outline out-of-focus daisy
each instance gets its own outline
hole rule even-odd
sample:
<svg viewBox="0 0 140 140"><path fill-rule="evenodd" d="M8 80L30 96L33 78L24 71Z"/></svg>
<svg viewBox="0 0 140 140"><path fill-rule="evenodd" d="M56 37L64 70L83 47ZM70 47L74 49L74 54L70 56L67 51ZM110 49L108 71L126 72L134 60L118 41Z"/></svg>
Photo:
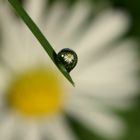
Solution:
<svg viewBox="0 0 140 140"><path fill-rule="evenodd" d="M14 19L9 9L8 5L0 4L0 15L3 34L3 40L0 54L1 58L0 73L0 140L11 140L13 137L21 140L41 140L42 136L49 139L58 140L70 140L77 139L67 123L64 114L66 113L71 116L74 117L88 128L101 135L114 138L122 135L125 129L124 125L120 118L111 111L112 108L125 108L130 106L132 97L134 97L137 90L137 80L135 77L135 73L137 69L137 56L135 50L136 45L134 39L127 39L120 41L115 41L128 31L130 21L128 15L124 12L111 9L111 8L103 11L91 20L87 27L85 23L92 11L92 9L88 3L83 2L77 2L71 10L63 3L56 2L52 7L46 17L44 17L43 12L44 1L35 0L29 0L25 5L26 9L44 33L54 48L58 51L64 48L70 48L76 51L79 57L79 61L77 66L71 73L76 85L74 89L63 77L57 69L52 63L45 52L26 26L21 22ZM111 49L106 48L108 45Z"/></svg>

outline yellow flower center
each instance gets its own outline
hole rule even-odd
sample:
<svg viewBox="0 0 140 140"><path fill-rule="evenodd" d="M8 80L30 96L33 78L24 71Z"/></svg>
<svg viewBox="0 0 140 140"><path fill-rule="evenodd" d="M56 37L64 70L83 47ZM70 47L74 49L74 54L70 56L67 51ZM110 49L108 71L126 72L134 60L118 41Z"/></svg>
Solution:
<svg viewBox="0 0 140 140"><path fill-rule="evenodd" d="M50 70L42 68L38 69L34 69L29 71L27 71L17 77L16 79L11 85L8 91L8 102L11 108L15 111L25 116L32 117L40 117L46 115L48 116L58 112L61 110L62 104L62 92L60 86L60 79L57 78L56 73Z"/></svg>

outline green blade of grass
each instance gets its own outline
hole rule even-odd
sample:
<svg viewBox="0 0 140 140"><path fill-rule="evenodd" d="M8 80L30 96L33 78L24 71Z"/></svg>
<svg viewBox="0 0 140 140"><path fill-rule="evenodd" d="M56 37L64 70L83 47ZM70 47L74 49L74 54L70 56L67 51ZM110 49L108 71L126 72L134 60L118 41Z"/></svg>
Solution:
<svg viewBox="0 0 140 140"><path fill-rule="evenodd" d="M33 21L31 18L24 9L21 5L19 1L17 0L8 0L12 6L13 6L17 13L22 19L34 35L37 39L48 54L51 59L57 67L61 72L74 87L74 83L71 77L61 62L57 60L57 55L55 51L52 47L48 41L37 26Z"/></svg>

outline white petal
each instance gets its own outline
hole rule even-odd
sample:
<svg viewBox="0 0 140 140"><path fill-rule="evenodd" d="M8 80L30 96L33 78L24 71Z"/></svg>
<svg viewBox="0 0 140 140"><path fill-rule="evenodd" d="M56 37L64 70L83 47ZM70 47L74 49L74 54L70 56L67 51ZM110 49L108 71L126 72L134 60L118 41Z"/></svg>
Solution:
<svg viewBox="0 0 140 140"><path fill-rule="evenodd" d="M50 132L50 129L45 121L43 121L45 120L41 121L41 130L40 128L41 134L41 138L49 140L51 139L52 135Z"/></svg>
<svg viewBox="0 0 140 140"><path fill-rule="evenodd" d="M91 11L91 7L88 2L82 1L78 1L73 8L69 11L69 15L66 20L64 24L61 33L60 31L60 35L58 39L59 46L63 47L64 46L69 47L69 46L71 47L72 46L72 42L73 42L75 38L74 34L75 35L78 28L84 23L86 19L89 15Z"/></svg>
<svg viewBox="0 0 140 140"><path fill-rule="evenodd" d="M65 14L67 10L67 8L65 4L60 2L56 2L52 5L54 6L50 9L49 14L47 18L47 22L45 19L44 24L45 24L43 30L42 30L45 34L52 45L53 46L57 46L56 43L55 39L58 38L58 29L59 29L58 27L60 23L61 19Z"/></svg>
<svg viewBox="0 0 140 140"><path fill-rule="evenodd" d="M31 33L28 29L23 28L22 27L20 31L22 34L24 34L19 37L17 36L19 36L16 32L16 30L12 32L16 34L12 34L15 35L15 42L14 44L14 40L9 40L10 46L9 46L5 44L4 45L3 49L1 53L2 53L1 55L4 61L8 65L15 71L22 71L26 69L27 68L33 67L34 65L42 63L44 64L48 63L50 59L42 47ZM15 26L15 24L11 24L10 27ZM12 35L8 37L11 38L12 38ZM7 42L6 40L3 42Z"/></svg>
<svg viewBox="0 0 140 140"><path fill-rule="evenodd" d="M11 77L11 75L9 71L5 68L1 66L0 67L0 95L3 94L4 90L5 92L5 89L7 86Z"/></svg>
<svg viewBox="0 0 140 140"><path fill-rule="evenodd" d="M19 58L17 55L13 55L11 52L10 54L10 49L8 50L6 51L8 52L2 51L2 55L1 55L4 62L9 68L9 70L11 70L15 72L17 72L21 70L24 70L22 69L26 66L24 66L24 62L23 59L24 61L24 56L21 57L23 58ZM18 55L18 53L20 52L16 51ZM21 52L23 52L22 50ZM21 54L22 56L22 53Z"/></svg>
<svg viewBox="0 0 140 140"><path fill-rule="evenodd" d="M13 68L17 67L22 64L22 60L24 59L24 44L25 40L22 42L23 39L21 38L24 38L25 32L22 32L22 27L20 23L16 20L14 18L10 13L11 11L8 10L9 7L4 6L3 9L2 15L1 15L3 18L2 22L3 34L3 46L1 50L1 56L3 60L7 64L12 68L15 69ZM8 18L5 18L6 17ZM22 53L19 53L20 52Z"/></svg>
<svg viewBox="0 0 140 140"><path fill-rule="evenodd" d="M43 0L29 0L27 1L25 6L27 11L31 17L35 22L37 24L41 21L41 17L40 19L42 12L43 14L43 10L45 7L45 2L47 1Z"/></svg>
<svg viewBox="0 0 140 140"><path fill-rule="evenodd" d="M56 118L58 119L54 119L49 123L47 123L47 127L48 129L45 130L47 131L49 129L49 132L51 139L56 140L76 140L76 138L70 129L65 119L66 118L60 117Z"/></svg>
<svg viewBox="0 0 140 140"><path fill-rule="evenodd" d="M16 127L17 118L15 116L9 115L7 113L7 115L4 119L0 124L0 139L3 140L11 140L13 138L14 138L15 134L16 136L16 129L15 131Z"/></svg>
<svg viewBox="0 0 140 140"><path fill-rule="evenodd" d="M20 24L20 22L14 19L7 8L8 7L4 7L2 13L3 20L2 24L4 35L3 45L4 47L2 49L1 55L5 63L6 62L13 70L17 71L25 69L29 67L31 67L41 62L46 64L47 60L48 60L48 56L47 56L45 51L44 50L33 35L28 28L24 24ZM42 0L41 4L43 2ZM35 5L37 6L36 3ZM6 17L8 18L5 18Z"/></svg>
<svg viewBox="0 0 140 140"><path fill-rule="evenodd" d="M2 32L3 38L2 37L3 41L2 42L4 46L4 49L10 49L11 53L14 54L15 54L15 50L22 49L24 48L20 47L21 41L19 37L20 36L21 38L23 34L20 29L21 28L20 21L19 23L11 13L11 11L10 11L8 6L3 4L3 7L1 7L2 12L0 13L1 19ZM6 17L8 18L5 18Z"/></svg>
<svg viewBox="0 0 140 140"><path fill-rule="evenodd" d="M5 104L5 93L10 83L12 76L11 78L11 73L6 69L4 67L0 66L0 109L4 109L3 108Z"/></svg>
<svg viewBox="0 0 140 140"><path fill-rule="evenodd" d="M103 11L105 12L96 18L98 19L94 19L92 23L83 36L79 41L74 47L75 49L76 47L76 51L80 59L79 58L79 63L81 64L88 58L90 54L95 55L98 49L99 50L103 48L103 47L107 45L111 42L119 37L126 32L129 26L129 20L128 16L124 13L120 11L117 11L110 10L106 11Z"/></svg>
<svg viewBox="0 0 140 140"><path fill-rule="evenodd" d="M138 80L135 75L138 70L138 67L137 56L134 49L132 48L136 45L133 42L129 41L125 41L121 43L120 44L120 45L115 47L117 48L112 52L111 52L103 59L97 63L93 63L93 65L86 70L82 72L80 72L75 75L77 80L76 82L77 84L77 90L85 92L85 94L89 94L94 96L105 97L121 97L134 96L135 92L139 91L138 90Z"/></svg>
<svg viewBox="0 0 140 140"><path fill-rule="evenodd" d="M100 135L102 134L104 137L111 138L117 138L123 136L125 133L125 128L121 120L116 116L98 106L92 106L86 105L89 103L87 102L83 102L83 104L79 104L75 105L74 104L71 106L69 111L71 115L72 115L79 121L84 124L87 128L92 130Z"/></svg>
<svg viewBox="0 0 140 140"><path fill-rule="evenodd" d="M28 67L36 65L42 63L49 63L50 58L48 56L46 53L46 51L44 49L34 36L28 29L29 28L23 28L22 32L23 31L25 35L24 39L23 37L22 39L24 50L23 52L19 52L19 54L22 54L23 58L23 65L25 62L25 66Z"/></svg>
<svg viewBox="0 0 140 140"><path fill-rule="evenodd" d="M107 98L99 98L91 95L90 97L90 95L79 93L81 94L77 94L77 91L76 93L72 93L70 97L69 95L69 99L65 104L65 110L71 106L76 105L80 106L81 105L86 104L86 108L88 106L90 108L95 108L98 104L99 108L100 106L104 109L108 110L109 109L115 109L125 111L129 109L130 109L135 106L135 101L131 98L111 98L113 97Z"/></svg>
<svg viewBox="0 0 140 140"><path fill-rule="evenodd" d="M38 123L34 122L35 121L26 120L25 122L25 119L22 123L20 129L19 127L20 131L19 134L20 140L40 140L41 136L40 135L40 131Z"/></svg>
<svg viewBox="0 0 140 140"><path fill-rule="evenodd" d="M104 103L103 104L109 107L116 109L123 110L123 111L126 110L124 111L132 109L136 104L135 100L132 98L126 99L128 98L120 99L116 99L112 98L114 99L105 99L100 101Z"/></svg>

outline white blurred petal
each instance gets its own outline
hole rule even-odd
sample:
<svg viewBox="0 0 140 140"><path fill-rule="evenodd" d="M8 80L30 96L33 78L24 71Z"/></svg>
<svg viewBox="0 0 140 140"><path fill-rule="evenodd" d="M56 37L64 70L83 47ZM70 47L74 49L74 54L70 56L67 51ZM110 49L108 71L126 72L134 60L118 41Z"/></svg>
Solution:
<svg viewBox="0 0 140 140"><path fill-rule="evenodd" d="M25 1L26 2L25 7L27 11L31 17L35 22L36 24L40 24L38 23L42 20L40 18L43 12L44 7L45 9L45 4L46 0L28 0L27 2Z"/></svg>
<svg viewBox="0 0 140 140"><path fill-rule="evenodd" d="M22 38L22 41L24 45L23 44L24 50L24 55L21 51L20 53L19 51L20 55L22 53L23 57L23 60L22 60L25 64L26 67L31 67L29 66L45 63L45 64L49 64L50 59L46 52L42 46L30 31L29 29L25 27L26 28L22 28L22 32L24 32L25 36L26 37Z"/></svg>
<svg viewBox="0 0 140 140"><path fill-rule="evenodd" d="M74 45L74 47L80 59L79 60L79 65L83 64L90 54L96 54L97 50L99 50L101 49L108 44L119 37L126 32L129 26L129 20L128 16L124 13L120 11L118 11L108 10L100 15L100 16L93 20L93 22L87 30L85 34L83 36L79 41L78 43ZM87 54L89 55L86 55Z"/></svg>
<svg viewBox="0 0 140 140"><path fill-rule="evenodd" d="M123 111L128 111L126 110L130 109L135 106L135 102L134 102L133 98L127 98L129 97L121 98L123 97L119 98L114 98L110 97L102 98L90 95L85 93L81 91L76 91L71 93L74 95L69 94L69 99L65 104L65 110L71 106L75 105L75 104L79 106L81 105L85 105L86 103L86 108L88 105L88 109L89 108L93 107L93 110L97 106L101 107L102 109L109 110L115 109ZM79 94L77 93L80 92Z"/></svg>
<svg viewBox="0 0 140 140"><path fill-rule="evenodd" d="M60 31L60 35L58 39L58 46L62 47L63 49L63 46L69 47L69 46L71 47L72 46L72 42L73 42L75 38L74 34L75 35L78 28L79 27L81 26L89 15L91 11L91 7L88 2L82 1L78 1L73 8L69 11L70 13L70 14L67 18L67 19L64 24L61 33Z"/></svg>
<svg viewBox="0 0 140 140"><path fill-rule="evenodd" d="M57 37L56 35L58 32L59 27L58 29L58 27L62 17L66 14L67 8L65 4L60 2L55 2L53 5L53 6L50 10L46 21L44 21L44 26L42 31L43 31L52 45L53 46L57 46L56 43L55 39L58 38L58 34Z"/></svg>
<svg viewBox="0 0 140 140"><path fill-rule="evenodd" d="M104 137L111 138L115 138L122 137L125 133L125 128L121 120L115 115L110 112L103 110L101 106L100 107L95 104L93 106L87 102L82 102L79 100L80 102L77 101L77 102L70 107L69 106L69 111L70 115L74 116L77 120L84 124L87 128L92 130L100 135L102 134Z"/></svg>
<svg viewBox="0 0 140 140"><path fill-rule="evenodd" d="M5 99L4 101L5 97L5 91L7 90L7 86L9 85L11 78L11 73L6 69L1 66L0 67L0 109L4 109L3 108L5 104Z"/></svg>
<svg viewBox="0 0 140 140"><path fill-rule="evenodd" d="M2 22L3 34L3 47L1 52L1 56L5 63L11 67L13 69L19 68L20 66L24 65L22 59L23 61L26 57L25 53L24 52L25 48L24 44L25 40L23 41L23 37L25 39L25 32L22 32L22 27L20 23L16 20L14 18L11 14L9 10L6 8L9 8L5 6L4 5L3 10L1 17L2 17L4 22ZM7 17L9 18L4 18Z"/></svg>
<svg viewBox="0 0 140 140"><path fill-rule="evenodd" d="M12 54L15 55L15 50L24 50L22 49L24 48L20 47L22 43L21 42L21 37L25 38L24 37L24 35L23 31L21 35L21 28L20 30L21 26L20 23L15 20L15 17L10 13L12 12L8 9L9 7L7 5L3 4L3 6L1 8L2 12L0 12L1 21L3 41L2 42L4 47L4 51L7 51L9 49ZM20 39L19 37L20 35ZM6 17L8 18L5 18Z"/></svg>
<svg viewBox="0 0 140 140"><path fill-rule="evenodd" d="M52 140L76 140L76 138L73 133L71 129L70 131L70 129L65 119L66 118L60 117L56 118L58 119L54 119L49 123L47 123L47 127L49 128L49 133Z"/></svg>
<svg viewBox="0 0 140 140"><path fill-rule="evenodd" d="M21 124L20 128L19 129L19 134L20 140L40 140L41 137L40 130L38 123L31 120L32 121L28 120L24 121L26 120L24 120Z"/></svg>
<svg viewBox="0 0 140 140"><path fill-rule="evenodd" d="M86 69L85 71L81 72L75 74L77 86L76 90L80 89L79 90L83 91L83 93L88 94L99 97L103 98L110 97L129 97L134 96L135 92L139 91L138 90L138 80L135 75L138 70L137 63L137 56L134 49L132 48L136 45L131 41L125 41L121 43L120 44L120 45L115 47L117 48L112 52L111 52L103 59L97 63L95 63Z"/></svg>
<svg viewBox="0 0 140 140"><path fill-rule="evenodd" d="M3 140L10 140L15 137L16 133L16 129L15 131L16 127L17 120L16 116L12 115L8 115L8 113L6 117L5 115L4 121L3 119L1 123L0 121L0 139Z"/></svg>
<svg viewBox="0 0 140 140"><path fill-rule="evenodd" d="M122 111L126 110L125 111L130 109L134 107L135 105L135 100L134 102L133 98L128 98L127 100L127 96L126 98L122 99L124 98L120 99L113 99L115 98L108 100L110 99L106 99L99 101L101 102L108 107L110 107L114 109L124 110Z"/></svg>
<svg viewBox="0 0 140 140"><path fill-rule="evenodd" d="M10 66L13 70L17 72L17 71L21 71L27 68L33 67L35 65L42 63L44 64L49 63L50 58L48 56L45 51L35 38L28 29L22 28L24 26L21 26L20 34L16 34L16 32L14 32L15 34L9 36L9 39L11 36L15 36L15 45L14 43L14 39L6 41L6 40L3 42L10 42L7 45L5 44L3 49L1 53L1 56L6 64ZM12 25L10 25L8 26L12 28ZM22 35L20 36L18 35L22 34L23 32L23 37ZM19 36L18 38L16 37ZM19 42L20 40L20 44Z"/></svg>
<svg viewBox="0 0 140 140"><path fill-rule="evenodd" d="M6 90L4 89L7 87L7 83L8 84L11 77L11 76L8 70L1 66L0 67L0 95L4 93L2 92Z"/></svg>

